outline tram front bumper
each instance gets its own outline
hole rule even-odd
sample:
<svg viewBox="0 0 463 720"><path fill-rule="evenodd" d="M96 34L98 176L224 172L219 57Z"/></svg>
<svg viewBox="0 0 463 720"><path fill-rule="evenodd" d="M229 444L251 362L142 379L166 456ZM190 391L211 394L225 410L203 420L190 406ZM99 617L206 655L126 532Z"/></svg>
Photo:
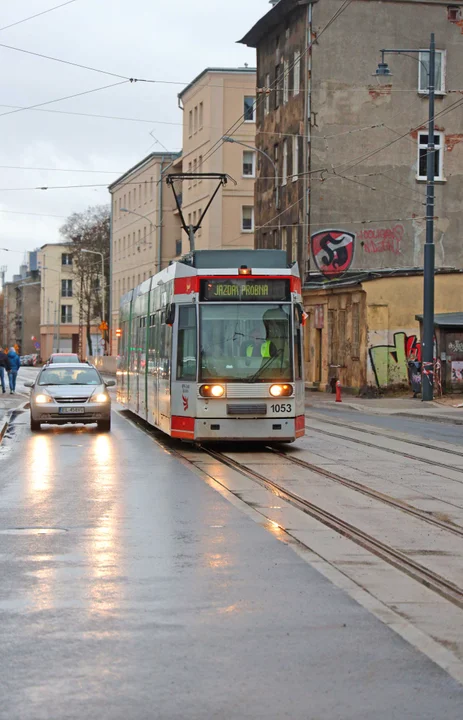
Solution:
<svg viewBox="0 0 463 720"><path fill-rule="evenodd" d="M277 418L263 418L253 417L251 418L240 418L196 419L195 424L194 437L195 441L247 441L290 442L295 440L300 433L296 434L296 419L287 417Z"/></svg>

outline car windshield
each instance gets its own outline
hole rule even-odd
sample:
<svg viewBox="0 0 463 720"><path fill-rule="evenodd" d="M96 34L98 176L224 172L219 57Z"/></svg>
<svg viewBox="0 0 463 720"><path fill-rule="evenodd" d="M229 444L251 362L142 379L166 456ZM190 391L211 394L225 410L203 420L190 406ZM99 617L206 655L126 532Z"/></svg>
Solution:
<svg viewBox="0 0 463 720"><path fill-rule="evenodd" d="M97 371L93 368L88 368L64 368L44 369L41 374L38 383L40 386L49 385L91 385L95 386L103 383Z"/></svg>
<svg viewBox="0 0 463 720"><path fill-rule="evenodd" d="M233 304L201 305L200 310L200 377L202 381L219 380L241 382L292 380L292 365L290 335L290 304L249 304Z"/></svg>
<svg viewBox="0 0 463 720"><path fill-rule="evenodd" d="M70 356L63 355L65 356L62 355L58 356L52 356L50 362L53 363L79 363L80 361L78 357L79 356L69 355Z"/></svg>

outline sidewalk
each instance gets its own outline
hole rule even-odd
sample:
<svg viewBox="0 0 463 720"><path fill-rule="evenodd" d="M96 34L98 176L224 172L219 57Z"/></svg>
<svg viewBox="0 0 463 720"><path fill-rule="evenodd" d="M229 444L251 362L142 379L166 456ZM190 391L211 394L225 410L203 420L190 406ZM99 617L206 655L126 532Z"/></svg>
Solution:
<svg viewBox="0 0 463 720"><path fill-rule="evenodd" d="M0 444L7 428L9 414L14 410L18 408L27 402L27 398L21 394L10 395L9 392L5 394L0 394Z"/></svg>
<svg viewBox="0 0 463 720"><path fill-rule="evenodd" d="M438 401L424 403L420 399L387 397L370 399L356 397L351 395L343 394L342 403L335 403L335 394L311 392L306 393L306 408L321 409L351 410L378 415L394 415L404 417L409 417L419 420L428 420L436 422L444 422L463 426L463 408L458 408L446 405Z"/></svg>

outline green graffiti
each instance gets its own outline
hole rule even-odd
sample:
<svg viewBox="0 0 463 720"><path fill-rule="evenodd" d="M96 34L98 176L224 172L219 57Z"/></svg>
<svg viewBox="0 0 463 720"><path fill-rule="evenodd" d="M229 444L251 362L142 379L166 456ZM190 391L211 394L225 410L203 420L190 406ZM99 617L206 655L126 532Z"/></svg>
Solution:
<svg viewBox="0 0 463 720"><path fill-rule="evenodd" d="M389 385L399 385L408 384L407 347L407 336L405 332L399 332L394 335L394 345L388 345L372 347L369 351L371 363L376 379L378 387L385 387Z"/></svg>

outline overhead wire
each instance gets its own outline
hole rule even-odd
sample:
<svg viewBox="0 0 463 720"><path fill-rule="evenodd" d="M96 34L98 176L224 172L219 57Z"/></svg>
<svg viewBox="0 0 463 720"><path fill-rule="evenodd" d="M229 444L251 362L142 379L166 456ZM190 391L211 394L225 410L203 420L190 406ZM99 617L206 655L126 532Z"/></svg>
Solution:
<svg viewBox="0 0 463 720"><path fill-rule="evenodd" d="M78 0L67 0L66 2L35 14L14 22L6 26L0 27L0 31L2 31L16 26L36 18L52 12L59 9L71 4L72 4Z"/></svg>

